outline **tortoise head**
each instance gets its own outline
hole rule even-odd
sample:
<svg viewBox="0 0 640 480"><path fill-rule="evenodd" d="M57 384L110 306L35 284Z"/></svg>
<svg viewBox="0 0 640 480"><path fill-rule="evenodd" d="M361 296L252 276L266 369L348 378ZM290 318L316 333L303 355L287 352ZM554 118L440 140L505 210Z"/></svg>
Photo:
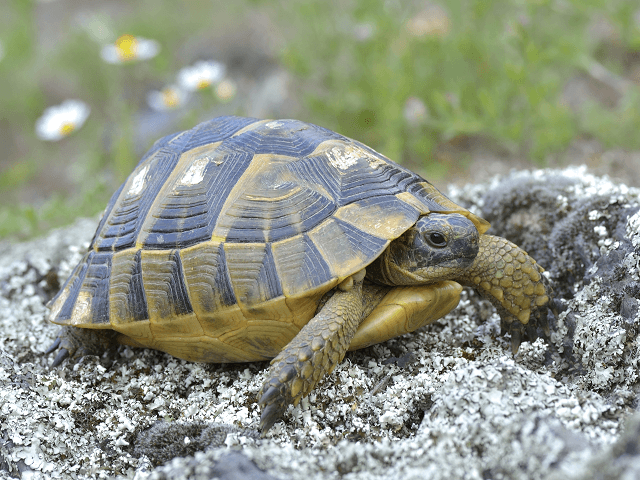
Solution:
<svg viewBox="0 0 640 480"><path fill-rule="evenodd" d="M444 214L432 213L420 218L412 228L390 244L383 254L367 269L368 277L375 282L391 285L425 284L460 277L461 273L470 267L479 251L479 233L474 222L460 214Z"/></svg>

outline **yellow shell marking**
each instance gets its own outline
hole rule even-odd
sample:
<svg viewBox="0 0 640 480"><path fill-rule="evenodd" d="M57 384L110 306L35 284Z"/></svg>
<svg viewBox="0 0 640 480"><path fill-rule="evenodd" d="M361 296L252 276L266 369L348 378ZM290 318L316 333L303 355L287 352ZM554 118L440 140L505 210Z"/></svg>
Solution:
<svg viewBox="0 0 640 480"><path fill-rule="evenodd" d="M340 207L335 213L334 217L349 223L359 229L367 233L376 237L391 240L397 238L415 223L415 219L401 211L395 212L386 212L378 205L364 205L354 203Z"/></svg>
<svg viewBox="0 0 640 480"><path fill-rule="evenodd" d="M168 194L174 190L184 176L186 171L191 167L193 163L205 159L209 159L213 151L219 146L221 142L215 142L192 149L182 154L178 160L176 165L156 196L154 201L150 208L146 217L140 228L136 243L138 249L142 248L147 238L157 219L154 213L158 211L169 196Z"/></svg>

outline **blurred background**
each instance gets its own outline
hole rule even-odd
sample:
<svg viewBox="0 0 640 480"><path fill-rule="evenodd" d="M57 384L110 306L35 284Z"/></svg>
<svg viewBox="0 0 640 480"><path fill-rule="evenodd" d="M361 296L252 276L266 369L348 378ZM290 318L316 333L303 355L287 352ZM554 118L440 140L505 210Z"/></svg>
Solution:
<svg viewBox="0 0 640 480"><path fill-rule="evenodd" d="M218 115L234 114L267 118L296 118L323 126L363 142L440 185L482 180L511 169L586 164L597 173L605 173L630 185L640 186L640 1L630 0L450 0L437 3L420 0L237 0L231 1L171 0L115 1L99 0L3 0L0 15L0 238L23 239L71 222L75 217L97 215L154 140Z"/></svg>

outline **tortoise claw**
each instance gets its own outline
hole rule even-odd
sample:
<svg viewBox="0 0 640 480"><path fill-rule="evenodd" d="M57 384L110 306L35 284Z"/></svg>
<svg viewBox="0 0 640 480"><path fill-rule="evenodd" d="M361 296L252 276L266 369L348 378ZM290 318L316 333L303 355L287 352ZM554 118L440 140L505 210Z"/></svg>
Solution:
<svg viewBox="0 0 640 480"><path fill-rule="evenodd" d="M548 314L542 314L538 320L538 324L541 328L546 337L550 337L551 332L550 331L550 327L549 323Z"/></svg>
<svg viewBox="0 0 640 480"><path fill-rule="evenodd" d="M93 330L67 326L59 330L57 338L53 343L44 353L46 355L50 354L59 349L59 351L52 364L53 369L58 366L66 359L71 358L76 359L88 355L99 355L113 344L116 338L117 332L110 330Z"/></svg>
<svg viewBox="0 0 640 480"><path fill-rule="evenodd" d="M259 405L263 406L272 404L277 402L280 395L280 389L275 386L270 386L262 395L259 401Z"/></svg>
<svg viewBox="0 0 640 480"><path fill-rule="evenodd" d="M296 370L292 365L286 364L284 367L277 368L272 377L266 381L261 390L261 395L258 403L262 410L259 426L262 436L264 436L277 420L281 419L288 405L297 403L292 395L291 386L291 382L296 376Z"/></svg>
<svg viewBox="0 0 640 480"><path fill-rule="evenodd" d="M263 408L260 419L259 428L262 436L264 437L266 433L274 424L278 420L282 417L287 404L277 400L280 397L278 389L274 387L270 387L262 396L259 403Z"/></svg>
<svg viewBox="0 0 640 480"><path fill-rule="evenodd" d="M61 341L61 338L59 337L58 336L55 340L48 348L44 353L44 355L48 355L55 351L60 345Z"/></svg>
<svg viewBox="0 0 640 480"><path fill-rule="evenodd" d="M70 355L69 351L65 348L61 348L54 360L52 364L52 368L54 368L60 365L64 360L70 356Z"/></svg>
<svg viewBox="0 0 640 480"><path fill-rule="evenodd" d="M531 342L535 342L537 340L538 336L537 327L539 325L538 321L537 324L533 322L529 322L525 327L527 339Z"/></svg>
<svg viewBox="0 0 640 480"><path fill-rule="evenodd" d="M516 355L522 340L522 334L523 326L517 322L512 322L510 329L511 341L511 345L512 355Z"/></svg>

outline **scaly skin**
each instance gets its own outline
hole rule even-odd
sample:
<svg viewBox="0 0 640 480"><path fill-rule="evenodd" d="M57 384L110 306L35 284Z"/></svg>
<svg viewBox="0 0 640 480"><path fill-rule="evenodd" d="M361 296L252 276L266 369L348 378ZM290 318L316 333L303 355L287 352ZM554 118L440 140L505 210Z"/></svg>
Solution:
<svg viewBox="0 0 640 480"><path fill-rule="evenodd" d="M60 365L67 357L74 358L78 358L88 355L99 355L115 344L117 335L117 332L109 329L89 329L68 326L61 328L55 341L44 353L49 354L58 349L58 353L53 362L52 367Z"/></svg>
<svg viewBox="0 0 640 480"><path fill-rule="evenodd" d="M322 378L331 372L343 358L362 320L367 317L388 291L388 287L376 285L367 285L364 289L362 278L354 281L352 287L346 291L338 289L322 304L316 316L308 322L294 338L272 361L268 376L259 394L262 411L259 428L263 434L280 418L289 404L297 405L300 400L311 392Z"/></svg>
<svg viewBox="0 0 640 480"><path fill-rule="evenodd" d="M546 305L549 301L541 274L543 270L534 259L516 245L504 238L483 234L480 238L479 252L471 267L464 271L465 276L461 278L462 283L469 284L485 295L493 298L503 308L523 324L528 324L532 310Z"/></svg>
<svg viewBox="0 0 640 480"><path fill-rule="evenodd" d="M545 277L541 274L544 270L525 251L506 239L490 235L481 235L479 242L479 253L470 268L461 271L462 275L454 280L462 284L472 287L491 301L498 310L503 320L508 323L512 338L512 352L516 353L520 343L520 338L525 326L532 320L533 324L539 323L543 329L548 330L546 321L549 289Z"/></svg>
<svg viewBox="0 0 640 480"><path fill-rule="evenodd" d="M452 280L472 287L491 300L509 327L512 339L512 351L516 352L525 325L541 325L544 329L550 292L540 266L525 252L514 244L500 237L479 234L473 223L460 215L433 214L418 221L415 226L391 244L379 258L367 267L370 276L363 284L365 273L364 269L346 279L322 299L315 315L273 360L266 380L260 392L259 404L263 408L259 427L263 434L280 418L289 404L297 405L302 398L310 393L324 376L332 371L343 358L361 324L394 286L411 285L428 285L444 280ZM60 347L60 352L53 365L59 364L68 356L76 357L101 351L112 342L117 334L110 330L93 330L65 327L48 353Z"/></svg>

